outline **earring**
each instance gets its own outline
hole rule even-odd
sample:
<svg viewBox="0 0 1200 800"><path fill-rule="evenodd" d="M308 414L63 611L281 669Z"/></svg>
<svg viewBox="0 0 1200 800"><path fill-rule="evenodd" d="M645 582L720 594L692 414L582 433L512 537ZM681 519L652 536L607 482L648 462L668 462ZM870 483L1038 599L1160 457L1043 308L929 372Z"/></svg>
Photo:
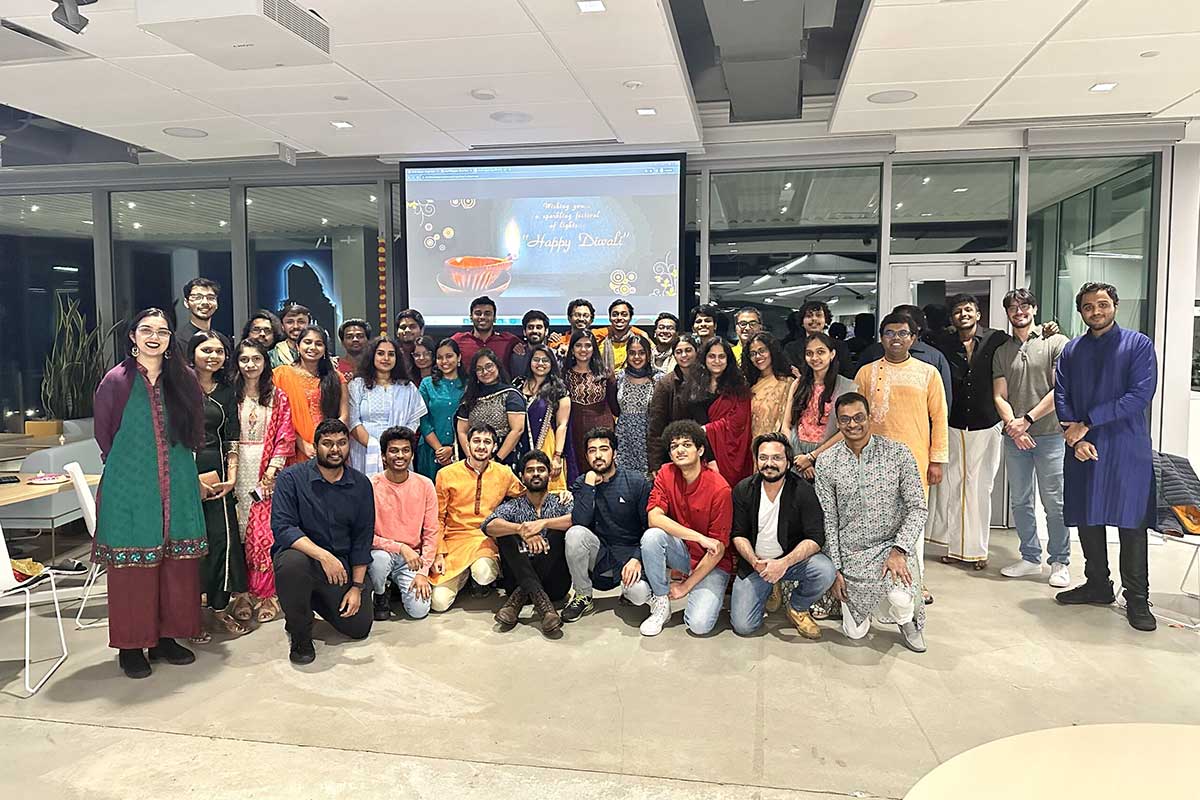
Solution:
<svg viewBox="0 0 1200 800"><path fill-rule="evenodd" d="M140 355L139 348L134 344L131 350L131 355L136 358Z"/></svg>
<svg viewBox="0 0 1200 800"><path fill-rule="evenodd" d="M171 353L170 349L168 349L164 351L164 356L163 354L164 359L170 359L171 357Z"/></svg>

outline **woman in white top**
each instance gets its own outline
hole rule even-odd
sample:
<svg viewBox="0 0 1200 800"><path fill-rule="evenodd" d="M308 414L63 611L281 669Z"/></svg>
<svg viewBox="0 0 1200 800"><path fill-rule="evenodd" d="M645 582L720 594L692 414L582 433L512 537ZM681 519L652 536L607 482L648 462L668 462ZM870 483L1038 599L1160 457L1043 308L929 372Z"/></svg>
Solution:
<svg viewBox="0 0 1200 800"><path fill-rule="evenodd" d="M368 476L380 472L383 468L379 446L379 438L386 429L395 426L404 426L416 430L427 409L421 396L409 373L407 359L398 358L399 347L391 337L377 336L369 342L360 361L357 376L348 384L350 442L349 465Z"/></svg>

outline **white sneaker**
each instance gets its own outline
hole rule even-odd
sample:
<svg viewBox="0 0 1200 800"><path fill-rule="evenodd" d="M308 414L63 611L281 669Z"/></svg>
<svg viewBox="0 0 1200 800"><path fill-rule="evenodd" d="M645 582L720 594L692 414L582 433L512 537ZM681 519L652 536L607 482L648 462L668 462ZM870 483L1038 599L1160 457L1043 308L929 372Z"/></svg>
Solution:
<svg viewBox="0 0 1200 800"><path fill-rule="evenodd" d="M1015 578L1042 574L1043 568L1040 563L1033 563L1022 559L1001 569L1001 574L1007 577Z"/></svg>
<svg viewBox="0 0 1200 800"><path fill-rule="evenodd" d="M650 615L640 626L640 633L645 636L655 636L659 634L670 616L670 602L668 596L651 596L649 601Z"/></svg>
<svg viewBox="0 0 1200 800"><path fill-rule="evenodd" d="M1071 582L1071 578L1068 565L1061 563L1055 563L1051 565L1051 571L1049 579L1049 585L1058 588L1064 588L1070 586Z"/></svg>

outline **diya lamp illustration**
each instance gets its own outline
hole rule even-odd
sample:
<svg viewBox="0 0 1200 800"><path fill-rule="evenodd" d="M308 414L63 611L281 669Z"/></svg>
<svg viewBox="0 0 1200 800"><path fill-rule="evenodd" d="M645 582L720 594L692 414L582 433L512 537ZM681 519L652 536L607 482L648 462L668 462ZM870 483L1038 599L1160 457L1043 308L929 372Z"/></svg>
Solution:
<svg viewBox="0 0 1200 800"><path fill-rule="evenodd" d="M520 229L514 218L510 220L504 230L503 245L506 252L505 257L485 256L457 256L444 260L445 269L436 278L443 292L451 294L487 292L501 294L511 285L511 271L520 251Z"/></svg>

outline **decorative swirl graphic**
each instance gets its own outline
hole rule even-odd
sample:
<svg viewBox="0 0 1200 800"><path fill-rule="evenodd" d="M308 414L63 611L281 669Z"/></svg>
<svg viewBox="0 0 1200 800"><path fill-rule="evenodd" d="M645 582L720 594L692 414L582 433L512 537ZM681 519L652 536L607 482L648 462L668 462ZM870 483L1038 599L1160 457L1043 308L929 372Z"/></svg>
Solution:
<svg viewBox="0 0 1200 800"><path fill-rule="evenodd" d="M476 198L460 198L449 201L451 206L468 210L474 208L477 202Z"/></svg>
<svg viewBox="0 0 1200 800"><path fill-rule="evenodd" d="M615 294L619 296L626 296L636 293L637 272L626 272L623 270L615 270L610 273L609 280L610 290Z"/></svg>
<svg viewBox="0 0 1200 800"><path fill-rule="evenodd" d="M410 201L406 203L409 210L423 222L437 213L437 207L435 201L430 199L422 201Z"/></svg>
<svg viewBox="0 0 1200 800"><path fill-rule="evenodd" d="M652 296L661 296L672 297L676 296L678 289L678 265L674 262L673 253L669 252L661 259L656 261L653 266L653 272L658 286L651 292Z"/></svg>

